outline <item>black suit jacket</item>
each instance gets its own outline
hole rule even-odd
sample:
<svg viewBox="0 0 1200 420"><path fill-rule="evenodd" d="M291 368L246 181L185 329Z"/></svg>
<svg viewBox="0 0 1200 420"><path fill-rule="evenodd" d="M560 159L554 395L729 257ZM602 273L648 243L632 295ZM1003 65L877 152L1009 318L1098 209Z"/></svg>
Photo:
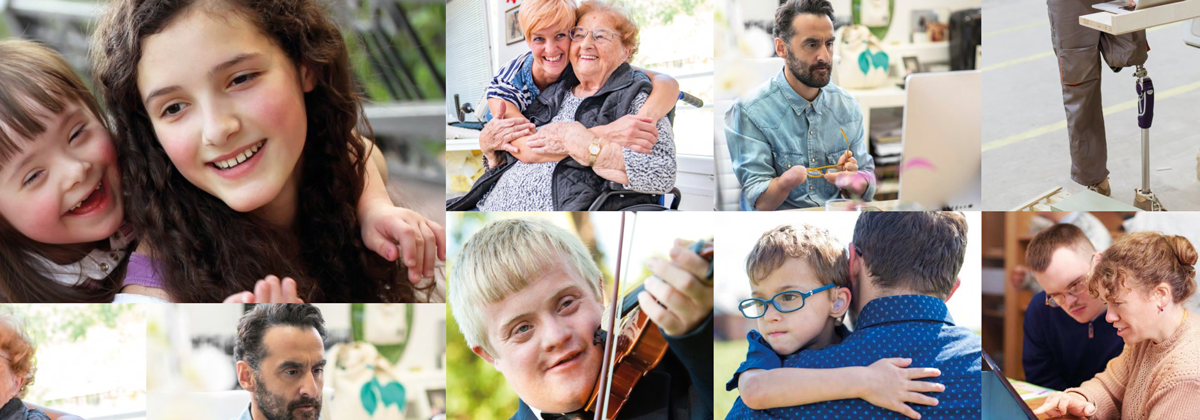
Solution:
<svg viewBox="0 0 1200 420"><path fill-rule="evenodd" d="M670 349L659 365L640 380L635 388L632 396L621 410L618 420L713 420L713 319L711 314L696 331L681 337L666 337ZM539 420L524 402L520 401L518 410L509 420Z"/></svg>

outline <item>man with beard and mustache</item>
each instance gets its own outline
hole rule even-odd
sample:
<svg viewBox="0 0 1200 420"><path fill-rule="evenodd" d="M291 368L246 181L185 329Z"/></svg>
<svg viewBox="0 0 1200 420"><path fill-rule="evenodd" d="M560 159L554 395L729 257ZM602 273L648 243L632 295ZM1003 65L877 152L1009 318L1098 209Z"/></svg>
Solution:
<svg viewBox="0 0 1200 420"><path fill-rule="evenodd" d="M1080 228L1071 224L1057 224L1038 233L1030 242L1026 255L1026 261L1036 281L1045 289L1032 298L1025 313L1023 353L1022 358L1026 382L1058 390L1076 387L1105 370L1108 361L1121 354L1125 345L1113 325L1105 319L1106 304L1089 293L1086 279L1096 252L1092 243Z"/></svg>
<svg viewBox="0 0 1200 420"><path fill-rule="evenodd" d="M776 76L737 101L725 115L725 132L735 173L742 187L741 210L772 210L822 206L827 200L842 197L870 200L876 191L873 159L868 153L864 132L862 113L856 100L844 90L830 83L834 42L833 9L828 0L789 0L776 11L774 35L776 54L785 59L786 66ZM810 169L821 172L822 176L808 177ZM819 168L836 166L836 171L824 171Z"/></svg>
<svg viewBox="0 0 1200 420"><path fill-rule="evenodd" d="M313 420L319 418L324 377L323 372L326 364L324 346L326 331L321 313L316 307L308 304L260 304L242 317L239 323L234 353L237 363L238 380L241 386L252 394L251 404L238 420Z"/></svg>

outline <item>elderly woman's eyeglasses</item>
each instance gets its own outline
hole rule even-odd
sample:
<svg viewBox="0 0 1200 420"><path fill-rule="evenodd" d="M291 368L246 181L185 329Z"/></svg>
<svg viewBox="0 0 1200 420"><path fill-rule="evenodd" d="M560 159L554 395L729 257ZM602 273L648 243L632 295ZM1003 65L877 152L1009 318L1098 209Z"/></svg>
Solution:
<svg viewBox="0 0 1200 420"><path fill-rule="evenodd" d="M606 44L618 38L619 34L613 31L603 29L599 29L588 30L582 27L576 27L571 30L571 37L573 41L578 42L583 40L590 33L594 41L600 44Z"/></svg>
<svg viewBox="0 0 1200 420"><path fill-rule="evenodd" d="M777 311L781 313L787 313L796 311L804 307L806 298L820 292L834 287L834 284L829 284L808 292L794 291L786 291L776 294L770 300L766 300L759 298L751 298L743 300L739 305L739 309L746 318L754 319L763 317L766 313L768 305L774 306Z"/></svg>

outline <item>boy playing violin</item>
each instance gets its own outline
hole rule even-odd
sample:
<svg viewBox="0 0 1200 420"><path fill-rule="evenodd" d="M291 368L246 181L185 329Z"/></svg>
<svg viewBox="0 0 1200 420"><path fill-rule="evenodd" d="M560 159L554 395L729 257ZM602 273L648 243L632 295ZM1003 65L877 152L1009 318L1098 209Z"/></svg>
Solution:
<svg viewBox="0 0 1200 420"><path fill-rule="evenodd" d="M604 346L596 337L604 310L601 290L602 274L580 238L548 222L535 219L509 219L491 223L472 236L463 247L450 273L448 294L454 318L472 351L500 371L521 400L512 420L591 419L594 414L582 412L595 387L601 368ZM688 243L678 239L670 254L672 261L653 260L648 267L655 275L645 281L645 291L637 295L643 311L660 327L670 349L660 363L639 381L620 412L619 419L712 419L712 392L712 281L706 278L711 264L687 249Z"/></svg>

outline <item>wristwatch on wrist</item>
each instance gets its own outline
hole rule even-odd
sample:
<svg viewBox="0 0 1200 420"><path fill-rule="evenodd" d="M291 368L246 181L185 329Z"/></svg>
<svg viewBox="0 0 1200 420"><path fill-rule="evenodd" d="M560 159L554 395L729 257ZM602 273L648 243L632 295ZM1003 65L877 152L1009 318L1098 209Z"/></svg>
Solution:
<svg viewBox="0 0 1200 420"><path fill-rule="evenodd" d="M589 158L588 167L592 167L595 163L599 153L600 153L601 149L600 143L601 139L595 136L592 142L588 149L590 155Z"/></svg>

